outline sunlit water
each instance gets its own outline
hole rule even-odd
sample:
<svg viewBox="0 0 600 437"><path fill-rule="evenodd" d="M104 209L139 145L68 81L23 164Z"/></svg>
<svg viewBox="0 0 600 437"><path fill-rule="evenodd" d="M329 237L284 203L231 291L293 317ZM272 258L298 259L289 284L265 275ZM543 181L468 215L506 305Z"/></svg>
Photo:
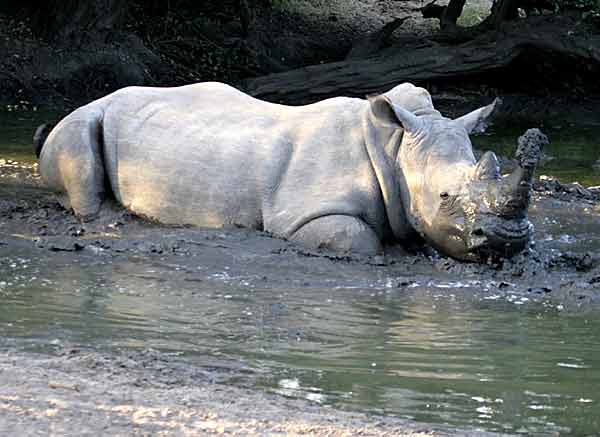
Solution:
<svg viewBox="0 0 600 437"><path fill-rule="evenodd" d="M289 396L303 397L322 404L394 415L428 423L513 433L553 433L593 434L600 430L600 312L566 313L558 304L514 292L493 293L484 281L419 281L402 289L394 286L395 277L357 278L354 282L319 279L315 285L264 281L260 275L239 274L233 266L196 266L202 279L178 272L179 266L160 261L160 257L79 257L74 263L72 256L24 246L19 249L0 245L0 346L39 351L78 347L107 350L151 348L178 353L192 364L202 357L240 360L259 371L258 386ZM571 206L547 201L542 209L534 206L532 214L537 224L539 244L550 250L598 250L600 243L598 211L592 206ZM33 121L26 118L21 124L14 122L8 157L25 156L24 124ZM596 179L591 163L599 153L596 149L581 156L589 182ZM0 159L4 142L0 138Z"/></svg>

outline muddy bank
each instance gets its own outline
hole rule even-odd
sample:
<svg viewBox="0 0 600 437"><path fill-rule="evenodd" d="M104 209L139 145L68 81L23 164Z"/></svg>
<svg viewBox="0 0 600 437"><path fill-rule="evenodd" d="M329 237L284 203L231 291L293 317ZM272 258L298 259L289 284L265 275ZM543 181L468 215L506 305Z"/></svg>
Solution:
<svg viewBox="0 0 600 437"><path fill-rule="evenodd" d="M337 411L302 400L291 399L227 384L241 369L231 369L191 366L174 357L154 351L133 352L109 355L75 349L66 349L53 356L11 351L0 351L0 433L4 435L30 435L50 431L54 434L66 435L250 435L406 436L450 435L448 430L417 425L398 419Z"/></svg>
<svg viewBox="0 0 600 437"><path fill-rule="evenodd" d="M555 180L548 179L537 182L530 213L536 231L534 244L526 251L510 260L488 265L462 263L443 256L426 246L409 252L396 245L387 247L384 255L368 257L307 249L264 233L241 228L205 229L166 226L149 222L134 216L115 204L107 203L100 217L92 222L82 223L70 212L60 206L54 194L43 188L33 166L3 167L0 176L0 246L36 248L47 261L71 259L92 264L95 259L116 262L120 259L136 258L141 263L178 266L163 280L212 281L210 277L198 271L198 266L211 267L228 266L230 275L271 288L284 287L291 282L300 289L304 287L328 287L381 281L383 277L393 278L393 288L425 286L432 281L446 281L469 284L478 293L499 293L504 296L521 295L534 301L551 302L566 310L577 311L600 308L600 257L597 250L600 244L597 228L600 224L600 193L598 189L589 189L576 184L562 184Z"/></svg>
<svg viewBox="0 0 600 437"><path fill-rule="evenodd" d="M311 66L306 71L344 60L351 50L395 19L403 18L402 24L382 47L381 61L393 56L408 60L424 46L432 45L433 60L441 58L446 42L437 41L438 20L423 18L420 9L424 4L415 1L373 0L333 1L296 0L280 2L269 8L258 8L245 18L228 1L215 10L177 11L154 15L138 4L129 11L124 22L113 28L86 29L85 33L70 27L70 37L55 35L52 39L36 26L36 18L0 12L0 103L12 110L37 107L70 109L129 85L174 86L203 81L219 80L252 92L247 80ZM597 126L600 103L594 77L573 70L580 63L592 69L590 62L574 62L564 69L562 57L540 54L541 59L528 63L529 55L520 55L509 67L471 72L472 66L462 75L456 73L457 65L443 64L437 75L416 77L395 68L399 75L392 83L413 80L430 90L437 106L446 113L459 115L490 101L497 95L505 97L504 119L508 122L562 120ZM372 73L344 88L339 80L327 80L320 86L327 91L311 101L331 95L365 96L367 88L390 73L376 65ZM467 5L462 17L474 23L482 20L489 11L490 2L479 0ZM276 84L278 94L296 86L303 92L308 90L306 78L301 79L283 87ZM587 27L575 27L568 35L593 34ZM561 36L565 27L560 23L549 24ZM561 74L548 74L548 65L553 65ZM368 90L380 92L389 87L389 83ZM304 99L288 98L287 103L300 104ZM544 85L540 79L556 78L548 86ZM355 66L350 64L349 77L355 77ZM446 48L453 52L459 47L451 44ZM488 47L487 52L493 54L499 51ZM505 36L491 36L504 41Z"/></svg>
<svg viewBox="0 0 600 437"><path fill-rule="evenodd" d="M525 318L527 313L573 315L600 311L599 203L596 197L587 197L556 182L542 181L531 208L536 244L528 252L500 265L461 264L427 249L411 253L389 246L383 256L364 257L309 250L260 232L235 228L214 230L164 226L139 219L115 205L107 205L99 220L83 224L58 204L54 195L43 188L33 166L7 162L0 170L0 272L0 296L12 301L6 324L0 324L0 393L0 432L7 435L32 433L49 428L60 434L196 434L255 435L486 435L478 431L427 425L428 420L407 421L389 416L349 413L311 401L301 390L275 390L258 390L260 379L269 378L275 367L260 364L261 348L274 344L264 341L271 331L284 349L291 343L308 349L322 343L324 355L328 346L321 331L340 333L360 329L351 308L366 305L363 300L334 308L340 312L316 311L311 326L307 326L305 299L321 298L339 300L355 291L376 297L382 307L393 304L393 297L415 296L414 306L430 310L430 305L448 306L448 301L473 302L478 307L503 300L507 307L524 309L515 316ZM131 332L145 318L158 320L166 310L171 318L185 312L176 329L155 333L163 324ZM186 343L196 330L223 343L250 342L245 355L201 341ZM365 350L367 369L382 368L394 355L376 357L376 347ZM124 325L110 324L121 315L113 306L120 298L129 317ZM431 319L408 320L400 329L431 326ZM193 313L208 315L228 310L232 326L218 316L200 320ZM253 306L249 296L267 292L272 298ZM17 305L22 293L32 295L33 307ZM440 347L435 335L426 330L425 337L417 337L420 347L430 338ZM348 390L359 390L355 374L348 374ZM460 392L468 391L479 409L481 393L460 387ZM370 336L379 331L376 324L364 323ZM503 333L499 349L514 339ZM384 329L392 331L397 318L391 317ZM115 296L104 299L102 289L109 287ZM141 303L158 297L162 300L146 307ZM338 314L339 320L322 319L318 316ZM589 360L562 365L594 365ZM456 316L461 311L453 308L445 317ZM450 359L435 357L435 366ZM209 307L209 312L199 311L198 305ZM339 385L345 379L341 375L334 378ZM46 310L50 320L39 315ZM53 297L44 303L42 295Z"/></svg>

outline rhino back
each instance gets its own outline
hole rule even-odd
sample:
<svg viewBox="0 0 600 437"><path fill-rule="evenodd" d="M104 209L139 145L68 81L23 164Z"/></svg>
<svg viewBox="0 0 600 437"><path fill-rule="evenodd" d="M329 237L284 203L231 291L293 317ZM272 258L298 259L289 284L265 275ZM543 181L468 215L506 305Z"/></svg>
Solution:
<svg viewBox="0 0 600 437"><path fill-rule="evenodd" d="M223 84L205 83L176 88L130 88L114 94L105 109L104 126L105 152L107 172L116 198L132 211L168 223L184 223L205 226L233 224L266 229L284 237L307 216L339 212L370 217L371 222L379 217L376 181L364 150L360 119L364 100L337 98L302 107L283 106L257 100Z"/></svg>
<svg viewBox="0 0 600 437"><path fill-rule="evenodd" d="M247 109L254 100L231 88L214 84L200 84L179 88L126 88L114 94L105 111L104 124L105 154L107 173L116 197L121 203L134 212L168 223L183 223L204 226L218 226L229 222L258 228L261 224L259 201L260 176L255 170L256 165L268 152L259 141L258 132L262 130L269 132L274 119L261 110L262 117L252 117Z"/></svg>

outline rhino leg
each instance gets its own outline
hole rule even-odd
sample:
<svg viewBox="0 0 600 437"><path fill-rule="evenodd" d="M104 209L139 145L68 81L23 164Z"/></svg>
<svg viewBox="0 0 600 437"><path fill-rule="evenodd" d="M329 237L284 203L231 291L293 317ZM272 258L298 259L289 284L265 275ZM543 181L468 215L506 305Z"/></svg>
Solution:
<svg viewBox="0 0 600 437"><path fill-rule="evenodd" d="M89 220L95 218L99 212L103 200L105 196L106 184L103 157L103 147L101 123L101 111L86 110L74 112L55 128L44 145L41 158L42 174L50 183L50 187L63 194L63 204L70 207L81 220Z"/></svg>
<svg viewBox="0 0 600 437"><path fill-rule="evenodd" d="M317 218L309 222L303 226L290 237L291 241L297 242L305 246L315 248L325 248L339 252L349 252L367 254L374 254L379 253L383 250L380 241L375 232L364 222L358 218L345 215L330 215Z"/></svg>

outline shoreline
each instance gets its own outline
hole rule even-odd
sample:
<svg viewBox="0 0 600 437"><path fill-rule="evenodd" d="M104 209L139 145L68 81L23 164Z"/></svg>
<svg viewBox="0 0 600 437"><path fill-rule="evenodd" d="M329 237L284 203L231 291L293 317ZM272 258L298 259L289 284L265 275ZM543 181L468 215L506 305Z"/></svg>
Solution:
<svg viewBox="0 0 600 437"><path fill-rule="evenodd" d="M283 290L293 287L294 293L337 286L352 288L363 286L373 293L373 283L385 293L402 293L411 288L426 289L454 281L472 285L451 290L460 299L500 299L569 316L583 312L600 310L600 258L588 253L554 253L542 237L548 229L540 228L538 248L499 267L460 263L427 251L413 255L398 248L388 248L385 255L372 257L349 256L308 250L261 232L244 229L199 229L163 226L137 218L117 207L107 208L98 220L83 224L57 204L53 194L42 188L29 169L21 169L29 178L0 177L0 254L15 259L28 259L40 282L46 275L60 287L62 278L49 272L63 271L68 264L83 272L100 267L100 275L127 261L134 265L126 272L146 284L161 282L187 293L202 282L204 288L233 287L240 281L247 289ZM44 354L22 351L28 347L21 337L6 336L0 354L0 434L25 435L46 429L62 435L164 435L280 435L367 436L498 435L479 431L419 423L392 417L350 412L301 399L290 398L252 387L252 378L260 375L234 361L214 364L208 356L198 366L169 353L112 348L108 352L91 350L76 345L36 341L35 346L54 353ZM579 198L573 193L561 193L562 200L536 193L534 206L556 204L558 209L573 208L577 211L598 207L598 202ZM0 284L0 294L16 292L31 279L31 270L6 267L13 285ZM226 270L234 282L224 282L212 273ZM250 383L238 385L245 378Z"/></svg>
<svg viewBox="0 0 600 437"><path fill-rule="evenodd" d="M218 381L225 378L218 371L192 366L155 351L131 352L111 355L70 349L57 356L9 351L0 351L0 432L4 435L33 435L43 430L62 435L273 435L373 436L410 436L419 437L451 435L447 432L429 426L391 417L376 416L338 410L300 399L293 399L255 389L244 388ZM462 435L470 435L462 430L453 430Z"/></svg>

